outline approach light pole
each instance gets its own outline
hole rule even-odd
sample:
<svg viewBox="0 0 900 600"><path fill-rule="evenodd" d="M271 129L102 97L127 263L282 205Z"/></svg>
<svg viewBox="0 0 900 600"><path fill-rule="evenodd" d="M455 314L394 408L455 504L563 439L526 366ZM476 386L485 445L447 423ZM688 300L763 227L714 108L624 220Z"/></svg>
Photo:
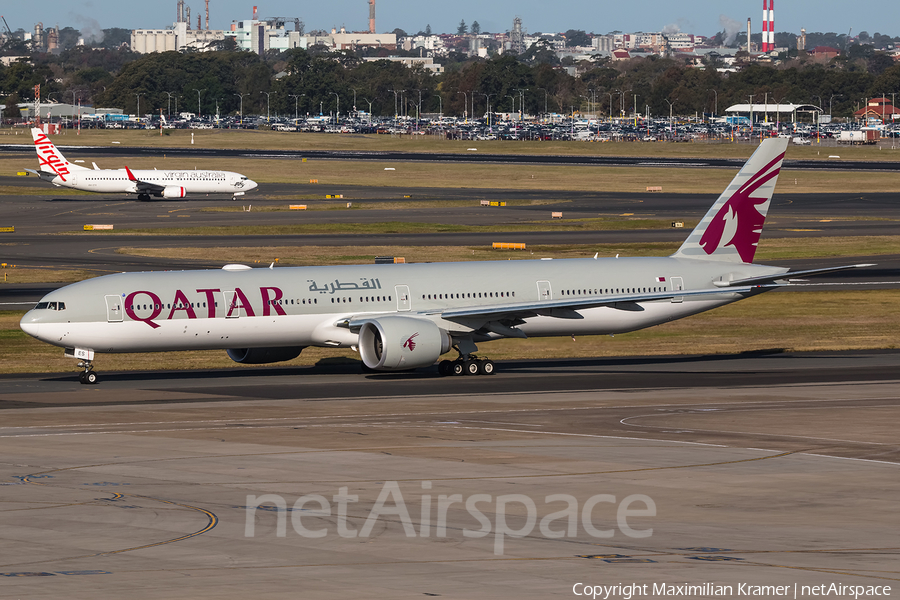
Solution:
<svg viewBox="0 0 900 600"><path fill-rule="evenodd" d="M464 96L464 122L467 123L468 105L468 99L467 92L459 91L457 91L457 94L463 94Z"/></svg>
<svg viewBox="0 0 900 600"><path fill-rule="evenodd" d="M238 95L240 99L240 108L239 112L240 116L240 125L242 129L243 121L243 107L242 109L243 101L243 96L247 94L248 93L234 93L234 95Z"/></svg>
<svg viewBox="0 0 900 600"><path fill-rule="evenodd" d="M270 95L278 92L268 92L262 91L259 93L267 95L267 125L270 124Z"/></svg>
<svg viewBox="0 0 900 600"><path fill-rule="evenodd" d="M713 91L715 95L714 114L714 116L717 116L718 112L717 105L718 107L718 99L717 90L713 88L710 88L706 90L708 91Z"/></svg>
<svg viewBox="0 0 900 600"><path fill-rule="evenodd" d="M339 125L339 94L335 92L330 92L331 95L335 95L336 97L336 125Z"/></svg>
<svg viewBox="0 0 900 600"><path fill-rule="evenodd" d="M394 121L396 121L398 117L397 110L397 98L398 90L394 90L392 89L387 91L394 93L395 105Z"/></svg>
<svg viewBox="0 0 900 600"><path fill-rule="evenodd" d="M295 99L295 125L298 118L298 101L299 97L304 96L306 95L304 94L295 95L297 94L292 94L288 96L291 97Z"/></svg>
<svg viewBox="0 0 900 600"><path fill-rule="evenodd" d="M669 129L670 133L674 134L672 126L673 114L673 103L666 98L663 99L669 104L670 108Z"/></svg>
<svg viewBox="0 0 900 600"><path fill-rule="evenodd" d="M168 98L167 101L167 116L171 117L171 104L172 96L176 93L174 92L165 91L164 93L166 93Z"/></svg>
<svg viewBox="0 0 900 600"><path fill-rule="evenodd" d="M195 87L194 92L195 90L198 94L198 111L197 116L199 120L201 116L201 92L206 90L205 89L196 89Z"/></svg>
<svg viewBox="0 0 900 600"><path fill-rule="evenodd" d="M140 121L140 97L144 94L142 93L135 93L134 95L136 96L137 102L137 107L136 109L138 121Z"/></svg>

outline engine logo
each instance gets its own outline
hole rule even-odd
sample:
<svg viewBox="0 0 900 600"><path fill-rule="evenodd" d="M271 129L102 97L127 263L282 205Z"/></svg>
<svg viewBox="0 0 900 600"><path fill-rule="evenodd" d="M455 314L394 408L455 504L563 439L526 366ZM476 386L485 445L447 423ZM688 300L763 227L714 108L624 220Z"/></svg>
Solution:
<svg viewBox="0 0 900 600"><path fill-rule="evenodd" d="M411 336L403 343L402 347L407 348L411 351L415 351L416 343L413 338L420 336L418 332Z"/></svg>

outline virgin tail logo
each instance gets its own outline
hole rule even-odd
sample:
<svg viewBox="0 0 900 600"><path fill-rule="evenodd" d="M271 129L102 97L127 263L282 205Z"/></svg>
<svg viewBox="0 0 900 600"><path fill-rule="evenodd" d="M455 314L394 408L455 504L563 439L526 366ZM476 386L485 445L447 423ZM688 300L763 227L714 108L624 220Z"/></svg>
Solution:
<svg viewBox="0 0 900 600"><path fill-rule="evenodd" d="M41 170L45 167L59 176L62 181L67 181L66 177L70 174L70 164L50 140L46 134L36 128L32 130L37 154L40 162Z"/></svg>

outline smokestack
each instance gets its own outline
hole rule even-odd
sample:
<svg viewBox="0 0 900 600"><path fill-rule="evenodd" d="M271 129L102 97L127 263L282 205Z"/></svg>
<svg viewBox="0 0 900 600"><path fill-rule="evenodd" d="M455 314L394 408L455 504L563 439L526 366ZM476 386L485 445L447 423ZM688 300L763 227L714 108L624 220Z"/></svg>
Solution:
<svg viewBox="0 0 900 600"><path fill-rule="evenodd" d="M253 6L253 21L257 21L257 6Z"/></svg>
<svg viewBox="0 0 900 600"><path fill-rule="evenodd" d="M774 51L775 47L774 40L774 0L768 0L768 9L767 6L767 0L763 0L763 25L761 51L767 53Z"/></svg>
<svg viewBox="0 0 900 600"><path fill-rule="evenodd" d="M202 27L201 16L199 13L197 16L197 31L202 31Z"/></svg>
<svg viewBox="0 0 900 600"><path fill-rule="evenodd" d="M747 20L747 53L749 54L751 51L751 20L749 17Z"/></svg>
<svg viewBox="0 0 900 600"><path fill-rule="evenodd" d="M205 28L208 32L209 30L209 0L205 0Z"/></svg>
<svg viewBox="0 0 900 600"><path fill-rule="evenodd" d="M191 29L190 12L190 7L186 5L185 8L185 17L186 29L189 30Z"/></svg>
<svg viewBox="0 0 900 600"><path fill-rule="evenodd" d="M375 26L375 0L369 0L369 33L372 34L376 33Z"/></svg>

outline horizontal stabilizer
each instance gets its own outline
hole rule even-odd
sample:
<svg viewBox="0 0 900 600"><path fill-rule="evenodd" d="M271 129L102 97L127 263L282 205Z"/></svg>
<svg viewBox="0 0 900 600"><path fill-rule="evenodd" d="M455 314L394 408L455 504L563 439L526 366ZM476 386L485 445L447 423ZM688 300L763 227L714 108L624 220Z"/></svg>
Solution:
<svg viewBox="0 0 900 600"><path fill-rule="evenodd" d="M857 264L841 266L790 272L785 272L777 274L742 279L731 281L717 281L713 282L717 287L728 288L736 286L759 285L800 277L810 276L831 273L853 269L876 266L873 264Z"/></svg>

